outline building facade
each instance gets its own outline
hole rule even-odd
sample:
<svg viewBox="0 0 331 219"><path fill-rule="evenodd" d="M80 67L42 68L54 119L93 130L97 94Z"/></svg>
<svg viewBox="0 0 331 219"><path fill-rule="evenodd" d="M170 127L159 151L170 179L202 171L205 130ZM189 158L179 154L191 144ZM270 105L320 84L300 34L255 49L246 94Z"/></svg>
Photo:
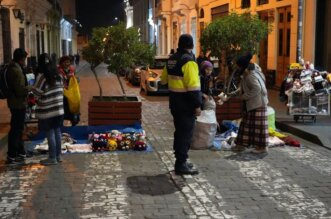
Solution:
<svg viewBox="0 0 331 219"><path fill-rule="evenodd" d="M61 7L62 11L62 15L63 15L60 23L61 29L61 34L60 32L61 40L61 45L60 50L61 50L60 54L63 55L73 55L77 53L79 53L77 46L77 39L78 33L76 30L77 21L76 18L76 0L59 0L59 3Z"/></svg>
<svg viewBox="0 0 331 219"><path fill-rule="evenodd" d="M154 0L155 4L153 8L154 19L153 20L156 27L156 36L157 55L167 55L171 49L177 48L177 42L181 33L189 33L194 37L195 43L195 54L199 53L200 49L199 39L203 31L209 23L216 19L226 15L231 12L242 13L250 13L259 15L261 19L265 20L273 27L272 31L264 41L260 43L260 50L255 59L266 73L268 69L276 72L275 84L279 87L287 72L287 68L290 63L297 62L300 58L315 63L319 68L331 71L331 44L329 43L331 38L331 19L331 1L327 0ZM139 17L134 17L134 21Z"/></svg>
<svg viewBox="0 0 331 219"><path fill-rule="evenodd" d="M154 5L154 0L132 0L131 2L133 10L133 26L137 27L141 36L141 40L148 43L153 44L155 41L154 36L155 29L154 31L153 15L154 9L153 11Z"/></svg>
<svg viewBox="0 0 331 219"><path fill-rule="evenodd" d="M37 57L41 54L46 52L50 54L54 53L59 56L61 53L61 27L60 22L63 17L62 9L58 0L2 0L0 7L0 15L1 19L0 26L0 64L7 63L12 59L12 53L15 48L24 48L28 53L28 65L35 67L37 63Z"/></svg>

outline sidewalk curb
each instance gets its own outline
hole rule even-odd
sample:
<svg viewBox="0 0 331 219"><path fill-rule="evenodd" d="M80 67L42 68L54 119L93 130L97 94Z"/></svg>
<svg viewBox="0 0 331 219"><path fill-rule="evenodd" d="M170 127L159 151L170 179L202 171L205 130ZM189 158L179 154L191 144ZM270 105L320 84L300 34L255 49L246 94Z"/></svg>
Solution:
<svg viewBox="0 0 331 219"><path fill-rule="evenodd" d="M276 120L276 127L283 131L290 133L301 138L318 145L329 149L331 148L325 145L324 145L318 136L311 133L307 132L304 131L294 127L286 124L282 122L280 122Z"/></svg>

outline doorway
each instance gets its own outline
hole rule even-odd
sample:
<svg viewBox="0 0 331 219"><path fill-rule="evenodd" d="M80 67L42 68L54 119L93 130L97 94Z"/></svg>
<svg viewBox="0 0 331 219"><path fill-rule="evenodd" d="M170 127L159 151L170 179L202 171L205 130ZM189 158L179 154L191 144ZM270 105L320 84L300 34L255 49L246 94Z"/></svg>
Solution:
<svg viewBox="0 0 331 219"><path fill-rule="evenodd" d="M263 73L266 74L267 72L267 67L268 49L268 35L265 39L260 42L259 49L259 64L261 68ZM266 22L268 22L268 11L263 11L259 13L259 15L260 19Z"/></svg>
<svg viewBox="0 0 331 219"><path fill-rule="evenodd" d="M290 54L290 50L291 28L291 17L292 19L291 11L291 7L284 7L278 9L278 38L277 59L277 67L276 86L280 87L282 82L287 74L289 64Z"/></svg>

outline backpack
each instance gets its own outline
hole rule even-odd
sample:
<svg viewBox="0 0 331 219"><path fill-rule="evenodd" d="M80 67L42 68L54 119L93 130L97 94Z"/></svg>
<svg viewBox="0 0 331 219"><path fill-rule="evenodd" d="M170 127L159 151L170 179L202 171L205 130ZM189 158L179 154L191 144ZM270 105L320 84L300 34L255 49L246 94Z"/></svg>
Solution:
<svg viewBox="0 0 331 219"><path fill-rule="evenodd" d="M0 99L5 99L9 96L10 90L9 85L7 80L7 76L8 64L4 65L3 64L0 68Z"/></svg>

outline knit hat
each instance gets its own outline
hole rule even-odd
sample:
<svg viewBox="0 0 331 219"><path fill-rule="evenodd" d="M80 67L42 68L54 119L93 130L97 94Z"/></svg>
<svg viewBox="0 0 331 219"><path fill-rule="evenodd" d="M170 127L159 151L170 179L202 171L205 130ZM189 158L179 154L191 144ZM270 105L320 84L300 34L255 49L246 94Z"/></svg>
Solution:
<svg viewBox="0 0 331 219"><path fill-rule="evenodd" d="M201 71L205 70L207 68L213 68L213 64L209 61L203 61L200 65L200 67Z"/></svg>
<svg viewBox="0 0 331 219"><path fill-rule="evenodd" d="M189 34L182 34L179 39L178 44L178 48L181 49L193 49L194 45L192 36Z"/></svg>
<svg viewBox="0 0 331 219"><path fill-rule="evenodd" d="M253 56L252 55L250 52L247 52L246 54L239 57L236 62L237 65L242 68L245 69L247 68Z"/></svg>

